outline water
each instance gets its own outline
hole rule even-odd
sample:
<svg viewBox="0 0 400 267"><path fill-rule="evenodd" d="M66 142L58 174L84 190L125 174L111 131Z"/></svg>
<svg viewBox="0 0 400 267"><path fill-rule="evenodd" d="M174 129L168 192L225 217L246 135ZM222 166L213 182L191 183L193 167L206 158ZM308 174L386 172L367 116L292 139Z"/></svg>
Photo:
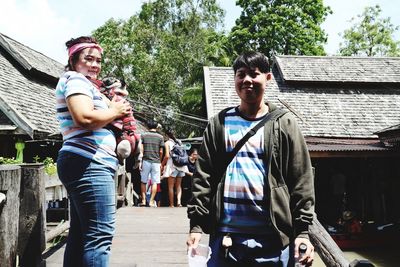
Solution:
<svg viewBox="0 0 400 267"><path fill-rule="evenodd" d="M392 246L390 247L379 247L367 248L355 250L344 251L345 258L351 262L356 259L368 259L376 267L396 267L400 266L400 258L399 247ZM314 260L313 267L324 267L326 266L319 257L320 256L316 255Z"/></svg>

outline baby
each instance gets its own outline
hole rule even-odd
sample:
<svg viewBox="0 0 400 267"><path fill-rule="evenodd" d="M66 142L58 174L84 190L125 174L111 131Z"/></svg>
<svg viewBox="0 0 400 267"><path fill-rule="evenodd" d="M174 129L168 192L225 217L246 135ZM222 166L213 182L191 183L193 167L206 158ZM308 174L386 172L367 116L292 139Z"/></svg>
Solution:
<svg viewBox="0 0 400 267"><path fill-rule="evenodd" d="M121 160L125 159L132 153L134 153L137 147L140 137L138 134L135 134L136 128L136 121L131 110L130 113L123 117L112 122L113 130L116 136L117 140L117 149L116 151L121 164ZM127 98L128 93L125 82L112 77L108 77L103 79L101 85L99 89L101 93L105 95L110 101L116 94L116 101L123 101Z"/></svg>

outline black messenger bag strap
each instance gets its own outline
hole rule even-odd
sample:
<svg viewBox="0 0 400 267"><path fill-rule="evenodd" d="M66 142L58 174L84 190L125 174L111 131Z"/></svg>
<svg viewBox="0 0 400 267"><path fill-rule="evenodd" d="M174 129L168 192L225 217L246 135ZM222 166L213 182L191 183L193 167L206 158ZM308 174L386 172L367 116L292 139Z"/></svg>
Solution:
<svg viewBox="0 0 400 267"><path fill-rule="evenodd" d="M249 139L251 137L256 134L259 129L265 125L267 121L271 120L272 121L276 120L279 117L287 113L287 111L280 109L276 109L268 114L248 132L246 134L236 145L232 151L227 153L227 157L225 162L225 166L222 170L226 170L227 167L241 148Z"/></svg>

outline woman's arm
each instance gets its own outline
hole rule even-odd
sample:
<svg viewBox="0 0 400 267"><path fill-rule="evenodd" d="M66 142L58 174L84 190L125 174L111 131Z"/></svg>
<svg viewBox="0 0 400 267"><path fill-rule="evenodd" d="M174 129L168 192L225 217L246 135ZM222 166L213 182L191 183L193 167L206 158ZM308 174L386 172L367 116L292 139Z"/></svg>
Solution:
<svg viewBox="0 0 400 267"><path fill-rule="evenodd" d="M162 168L166 165L170 156L170 149L169 144L170 142L168 141L166 142L165 143L165 155L163 159L162 164L161 163Z"/></svg>
<svg viewBox="0 0 400 267"><path fill-rule="evenodd" d="M129 102L118 101L117 102L115 96L111 101L108 109L95 109L92 99L88 96L83 94L74 94L66 98L66 102L75 124L85 129L92 130L101 128L118 118L124 116L130 112L130 107Z"/></svg>

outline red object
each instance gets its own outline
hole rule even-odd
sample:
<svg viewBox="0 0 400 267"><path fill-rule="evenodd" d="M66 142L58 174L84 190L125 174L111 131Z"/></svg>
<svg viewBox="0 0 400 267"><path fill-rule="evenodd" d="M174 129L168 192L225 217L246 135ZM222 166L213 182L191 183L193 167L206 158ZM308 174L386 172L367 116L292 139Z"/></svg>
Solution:
<svg viewBox="0 0 400 267"><path fill-rule="evenodd" d="M372 247L383 246L387 245L394 244L400 240L400 233L399 229L394 231L382 231L366 232L355 234L331 234L331 237L342 250L359 248Z"/></svg>

